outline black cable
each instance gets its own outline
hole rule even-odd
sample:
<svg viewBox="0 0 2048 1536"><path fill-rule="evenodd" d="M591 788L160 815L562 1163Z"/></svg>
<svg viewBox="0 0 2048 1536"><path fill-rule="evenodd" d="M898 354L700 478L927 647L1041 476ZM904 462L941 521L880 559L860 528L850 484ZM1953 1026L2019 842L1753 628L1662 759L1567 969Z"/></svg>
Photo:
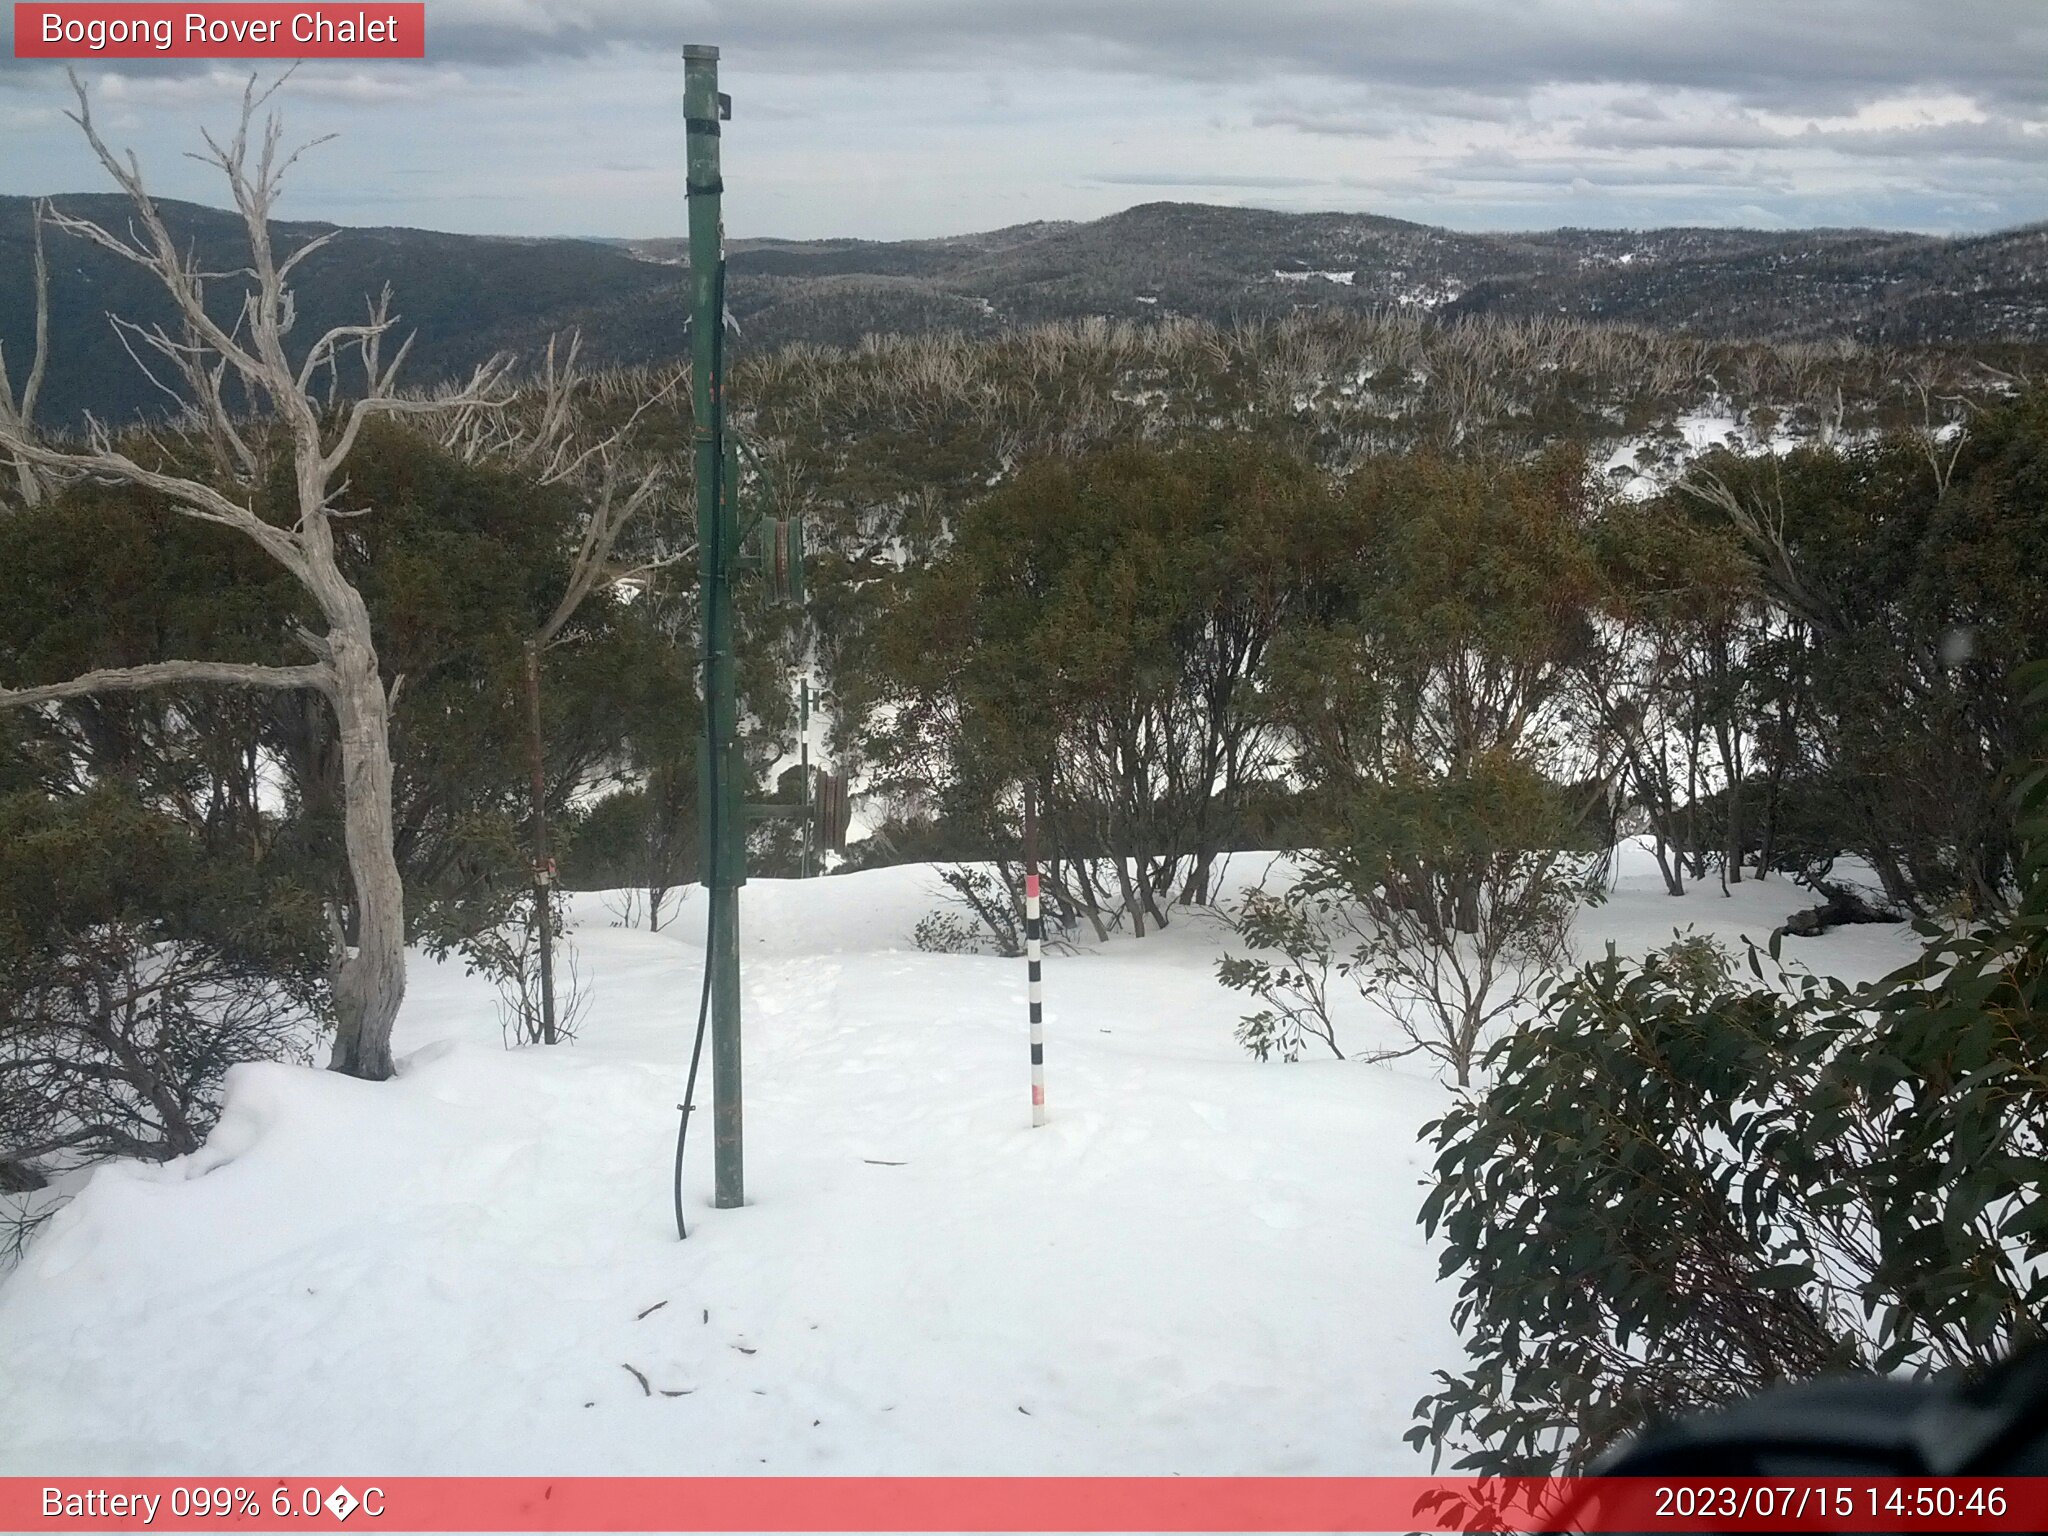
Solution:
<svg viewBox="0 0 2048 1536"><path fill-rule="evenodd" d="M674 1169L674 1210L679 1240L686 1240L688 1235L683 1216L683 1168L688 1125L693 1106L694 1090L707 1025L712 979L713 927L716 916L716 902L708 903L704 957L704 975L696 1033L686 1088L685 1101L677 1107L681 1112L676 1147Z"/></svg>
<svg viewBox="0 0 2048 1536"><path fill-rule="evenodd" d="M687 1134L711 1001L718 902L710 897L718 886L720 848L724 840L718 822L721 765L715 741L710 743L705 781L712 835L705 850L707 906L700 1008L684 1100L678 1107L680 1114L673 1173L673 1205L679 1241L688 1237L683 1212L683 1170ZM711 492L711 528L699 532L710 536L712 583L702 596L706 607L717 600L715 591L724 564L723 432L715 429ZM722 258L714 274L715 310L720 318L713 339L712 376L716 411L722 408L724 265ZM703 660L702 700L708 729L711 724L713 655L707 643ZM705 616L707 637L710 630L708 610Z"/></svg>

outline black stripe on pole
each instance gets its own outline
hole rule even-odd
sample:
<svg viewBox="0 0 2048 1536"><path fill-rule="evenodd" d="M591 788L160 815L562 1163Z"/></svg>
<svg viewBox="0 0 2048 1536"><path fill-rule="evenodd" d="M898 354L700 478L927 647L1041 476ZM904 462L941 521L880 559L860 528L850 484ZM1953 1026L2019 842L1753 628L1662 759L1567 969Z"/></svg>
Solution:
<svg viewBox="0 0 2048 1536"><path fill-rule="evenodd" d="M1030 1022L1037 1023L1042 1023L1042 1003L1033 1002L1029 1005L1030 1017Z"/></svg>
<svg viewBox="0 0 2048 1536"><path fill-rule="evenodd" d="M1043 940L1043 924L1042 917L1027 917L1025 925L1025 934L1028 939Z"/></svg>
<svg viewBox="0 0 2048 1536"><path fill-rule="evenodd" d="M1035 960L1027 961L1028 977L1029 982L1042 982L1042 962Z"/></svg>
<svg viewBox="0 0 2048 1536"><path fill-rule="evenodd" d="M1032 1044L1031 1049L1031 1061L1033 1065L1043 1065L1043 1049L1042 1044Z"/></svg>

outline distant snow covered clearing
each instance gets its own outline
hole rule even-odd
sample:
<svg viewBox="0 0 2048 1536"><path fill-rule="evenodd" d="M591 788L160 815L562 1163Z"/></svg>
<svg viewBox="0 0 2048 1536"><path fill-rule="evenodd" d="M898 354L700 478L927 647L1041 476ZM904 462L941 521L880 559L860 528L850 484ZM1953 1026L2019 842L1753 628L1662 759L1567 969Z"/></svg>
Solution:
<svg viewBox="0 0 2048 1536"><path fill-rule="evenodd" d="M1450 282L1424 282L1398 290L1393 296L1395 302L1402 305L1433 309L1455 301L1464 293L1463 285Z"/></svg>
<svg viewBox="0 0 2048 1536"><path fill-rule="evenodd" d="M1812 434L1776 424L1761 432L1738 417L1728 402L1716 400L1676 413L1659 432L1628 437L1612 447L1600 467L1622 495L1636 501L1650 498L1668 488L1694 459L1716 447L1738 452L1783 455L1814 439Z"/></svg>

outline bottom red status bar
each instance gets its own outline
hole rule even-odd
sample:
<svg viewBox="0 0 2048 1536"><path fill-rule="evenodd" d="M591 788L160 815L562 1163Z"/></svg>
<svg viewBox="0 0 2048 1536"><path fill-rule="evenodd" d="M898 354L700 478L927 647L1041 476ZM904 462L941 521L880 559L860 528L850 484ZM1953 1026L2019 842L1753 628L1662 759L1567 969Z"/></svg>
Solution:
<svg viewBox="0 0 2048 1536"><path fill-rule="evenodd" d="M342 1478L0 1478L0 1531L361 1530L383 1532L936 1532L1775 1532L2048 1531L2048 1478L1532 1479L1261 1477L1014 1477Z"/></svg>

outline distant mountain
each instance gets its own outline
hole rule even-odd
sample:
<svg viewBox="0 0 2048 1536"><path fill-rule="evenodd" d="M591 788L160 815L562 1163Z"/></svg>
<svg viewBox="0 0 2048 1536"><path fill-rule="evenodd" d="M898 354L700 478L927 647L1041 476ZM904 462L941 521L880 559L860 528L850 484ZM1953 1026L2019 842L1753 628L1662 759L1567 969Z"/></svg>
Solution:
<svg viewBox="0 0 2048 1536"><path fill-rule="evenodd" d="M1184 203L1150 203L1089 223L1033 223L980 234L912 241L734 239L729 250L729 303L749 348L803 341L852 346L866 333L949 329L984 335L1018 325L1096 315L1143 321L1179 314L1221 321L1281 314L1304 306L1406 306L1440 315L1563 316L1621 321L1715 337L1842 338L1903 344L2048 343L2048 224L1957 240L1865 230L1565 230L1528 234L1470 234L1365 214L1292 214ZM681 355L687 310L685 241L509 240L387 228L351 228L301 270L299 327L307 333L360 316L365 297L390 281L407 327L418 332L412 377L422 383L461 372L497 349L535 350L551 332L580 326L593 359L638 363ZM56 350L42 406L46 420L71 421L88 408L118 419L151 409L163 399L131 364L103 317L109 312L147 321L163 311L141 275L106 253L52 237ZM0 198L0 337L10 361L25 359L31 333L28 199ZM211 262L234 265L237 225L221 211L166 201L168 221ZM70 211L123 224L126 211L112 195L61 197ZM279 232L292 241L334 226L290 223Z"/></svg>
<svg viewBox="0 0 2048 1536"><path fill-rule="evenodd" d="M581 324L594 338L612 333L614 311L628 311L616 334L666 330L669 351L678 347L688 309L679 274L597 242L487 238L392 228L350 228L293 274L298 316L293 335L311 339L332 325L363 319L367 301L389 282L403 330L417 333L406 376L421 383L459 374L500 348L529 349L551 331ZM87 410L121 421L170 403L139 371L106 318L110 314L143 323L169 320L169 307L148 273L97 247L49 229L45 243L51 269L52 357L37 416L48 422L74 423ZM0 344L18 389L33 347L32 200L0 197ZM166 224L210 269L234 269L248 261L238 217L212 208L161 199ZM62 209L125 233L129 214L125 199L112 194L55 198ZM336 228L331 224L282 222L273 227L281 250ZM237 285L224 279L209 285L218 318L230 320Z"/></svg>
<svg viewBox="0 0 2048 1536"><path fill-rule="evenodd" d="M1536 234L1471 234L1371 215L1282 213L1184 203L1152 203L1088 223L1027 225L983 235L926 242L736 240L729 255L735 311L767 345L791 338L851 342L864 330L949 325L972 331L1093 314L1143 319L1176 312L1221 321L1317 305L1412 306L1442 314L1561 315L1632 322L1715 337L1846 337L1903 344L2048 341L2048 224L1960 240L1863 230L1763 231L1687 228L1634 231L1568 229ZM627 247L650 260L679 260L679 242L640 242Z"/></svg>

